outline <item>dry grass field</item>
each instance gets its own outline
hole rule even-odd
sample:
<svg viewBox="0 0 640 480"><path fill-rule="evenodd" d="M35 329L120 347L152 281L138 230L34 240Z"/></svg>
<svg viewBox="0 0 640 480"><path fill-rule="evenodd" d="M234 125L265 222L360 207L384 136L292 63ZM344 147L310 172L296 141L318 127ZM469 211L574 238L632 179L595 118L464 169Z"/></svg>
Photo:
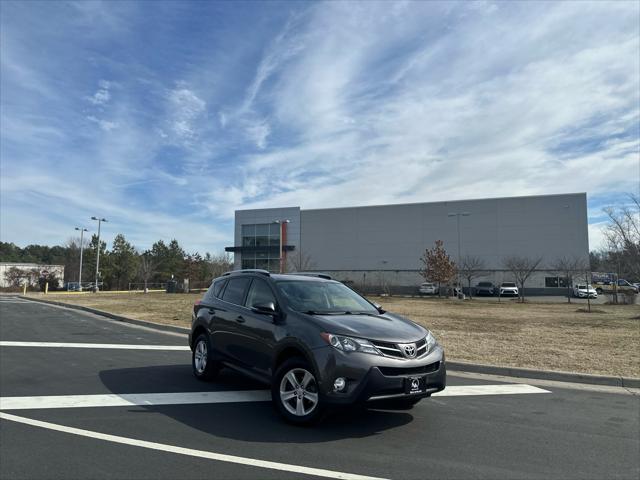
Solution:
<svg viewBox="0 0 640 480"><path fill-rule="evenodd" d="M372 299L390 311L403 315L430 328L446 349L448 359L467 362L574 372L640 377L640 305L596 305L591 313L582 312L583 305L556 303L531 303L519 304L513 301L495 302L424 298L377 297ZM87 306L138 319L173 325L189 326L191 307L202 294L111 294L103 292L99 294L67 295L48 294L45 299Z"/></svg>

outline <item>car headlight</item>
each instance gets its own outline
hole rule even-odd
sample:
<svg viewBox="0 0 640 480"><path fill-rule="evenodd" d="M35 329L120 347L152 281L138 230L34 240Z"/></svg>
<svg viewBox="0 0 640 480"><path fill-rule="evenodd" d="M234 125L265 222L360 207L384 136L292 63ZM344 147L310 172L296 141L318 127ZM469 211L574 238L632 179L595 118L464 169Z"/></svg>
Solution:
<svg viewBox="0 0 640 480"><path fill-rule="evenodd" d="M381 355L378 349L370 342L364 339L335 335L328 333L322 333L321 336L328 344L337 349L346 352L356 352L367 353L377 355Z"/></svg>
<svg viewBox="0 0 640 480"><path fill-rule="evenodd" d="M427 337L425 338L427 347L426 348L426 352L424 353L430 353L437 344L437 342L431 331L428 331Z"/></svg>

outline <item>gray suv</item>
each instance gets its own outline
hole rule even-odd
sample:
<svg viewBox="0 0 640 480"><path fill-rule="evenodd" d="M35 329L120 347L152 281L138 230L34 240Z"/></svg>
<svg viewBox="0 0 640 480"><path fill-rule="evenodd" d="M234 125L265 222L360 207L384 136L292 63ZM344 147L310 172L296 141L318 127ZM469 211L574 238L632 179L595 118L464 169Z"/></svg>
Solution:
<svg viewBox="0 0 640 480"><path fill-rule="evenodd" d="M403 408L409 408L422 399L446 388L445 353L429 330L405 318L385 311L343 284L323 274L272 274L263 270L241 270L227 273L214 280L202 300L194 304L189 342L192 352L193 375L202 380L211 380L224 365L270 385L274 405L287 421L300 424L309 423L319 418L322 412L332 406L360 403L373 405L381 401L394 403Z"/></svg>

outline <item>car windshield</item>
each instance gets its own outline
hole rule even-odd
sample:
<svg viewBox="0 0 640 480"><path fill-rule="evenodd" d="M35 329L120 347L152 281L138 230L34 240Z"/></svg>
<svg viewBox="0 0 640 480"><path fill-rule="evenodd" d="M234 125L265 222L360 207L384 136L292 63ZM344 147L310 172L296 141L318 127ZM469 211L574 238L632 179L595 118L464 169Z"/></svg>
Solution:
<svg viewBox="0 0 640 480"><path fill-rule="evenodd" d="M586 285L578 285L577 288L580 289L585 289L587 288Z"/></svg>
<svg viewBox="0 0 640 480"><path fill-rule="evenodd" d="M281 295L285 297L290 307L294 310L301 312L324 314L347 313L366 313L379 314L378 310L369 302L343 284L336 282L314 281L288 281L276 281L276 286Z"/></svg>
<svg viewBox="0 0 640 480"><path fill-rule="evenodd" d="M504 287L516 287L515 283L507 282L506 282L501 285Z"/></svg>
<svg viewBox="0 0 640 480"><path fill-rule="evenodd" d="M478 285L478 286L487 287L493 285L489 282L480 282Z"/></svg>

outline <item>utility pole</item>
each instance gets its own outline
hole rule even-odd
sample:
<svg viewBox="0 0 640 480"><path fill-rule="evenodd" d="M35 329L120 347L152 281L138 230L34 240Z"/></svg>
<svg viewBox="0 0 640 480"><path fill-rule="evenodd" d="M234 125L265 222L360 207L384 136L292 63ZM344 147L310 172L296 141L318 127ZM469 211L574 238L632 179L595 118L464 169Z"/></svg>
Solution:
<svg viewBox="0 0 640 480"><path fill-rule="evenodd" d="M93 216L92 215L91 219L97 221L98 221L97 244L96 260L95 283L95 292L99 291L98 281L99 277L99 266L100 244L100 228L102 222L107 222L106 218L101 218Z"/></svg>
<svg viewBox="0 0 640 480"><path fill-rule="evenodd" d="M461 246L461 240L460 219L461 215L466 217L471 215L469 212L456 212L454 213L449 213L447 217L456 217L457 227L457 270L456 268L457 274L457 283L460 294L462 291L460 278Z"/></svg>
<svg viewBox="0 0 640 480"><path fill-rule="evenodd" d="M83 233L89 231L85 228L79 227L75 227L75 231L76 230L81 232L80 253L80 264L79 268L78 287L79 291L82 291L82 279L83 257Z"/></svg>

